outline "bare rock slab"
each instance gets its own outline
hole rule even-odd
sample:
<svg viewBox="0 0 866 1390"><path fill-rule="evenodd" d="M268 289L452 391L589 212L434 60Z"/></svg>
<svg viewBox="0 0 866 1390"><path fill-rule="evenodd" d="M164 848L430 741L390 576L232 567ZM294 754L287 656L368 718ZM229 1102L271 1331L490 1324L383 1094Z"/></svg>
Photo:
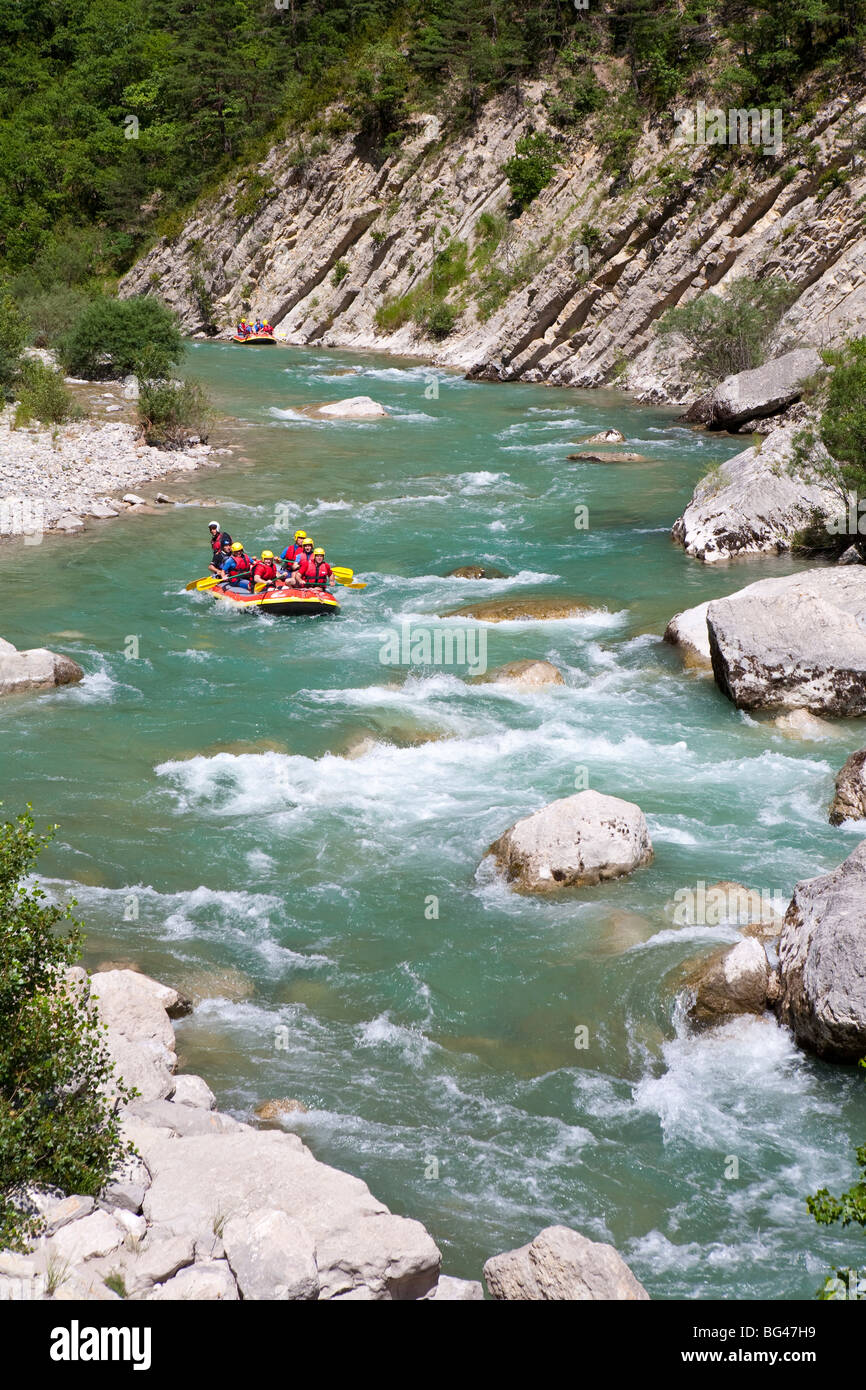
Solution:
<svg viewBox="0 0 866 1390"><path fill-rule="evenodd" d="M277 1130L251 1130L185 1138L173 1137L166 1130L154 1130L141 1148L153 1178L143 1206L148 1221L211 1241L220 1224L262 1210L277 1210L307 1230L315 1245L319 1299L340 1297L362 1287L376 1300L418 1299L437 1283L441 1255L421 1223L391 1214L360 1179L317 1162L296 1136Z"/></svg>
<svg viewBox="0 0 866 1390"><path fill-rule="evenodd" d="M649 863L654 855L643 812L636 804L588 790L557 801L519 821L502 835L489 849L510 883L527 892L548 892L567 887L582 887L625 875Z"/></svg>
<svg viewBox="0 0 866 1390"><path fill-rule="evenodd" d="M774 429L763 440L760 450L750 447L720 465L699 482L688 506L672 527L672 537L691 555L708 564L746 554L775 553L789 549L795 533L809 525L817 514L829 521L843 510L839 498L827 488L792 475L788 470L794 456L795 438L803 427L792 424ZM822 446L816 444L814 454L823 454Z"/></svg>
<svg viewBox="0 0 866 1390"><path fill-rule="evenodd" d="M706 612L714 676L719 687L740 709L808 709L812 714L851 717L866 713L866 569L815 569L784 577L762 580L726 598L713 601Z"/></svg>
<svg viewBox="0 0 866 1390"><path fill-rule="evenodd" d="M864 841L835 871L797 884L785 918L779 945L781 992L778 1015L792 1030L799 1045L829 1061L854 1062L866 1054L866 845Z"/></svg>
<svg viewBox="0 0 866 1390"><path fill-rule="evenodd" d="M490 1258L483 1267L488 1289L493 1298L502 1301L642 1301L650 1299L648 1294L613 1247L607 1244L594 1242L567 1226L546 1227L529 1245Z"/></svg>
<svg viewBox="0 0 866 1390"><path fill-rule="evenodd" d="M226 1257L244 1300L314 1300L318 1298L319 1284L315 1242L305 1227L281 1210L264 1208L226 1221L222 1236Z"/></svg>
<svg viewBox="0 0 866 1390"><path fill-rule="evenodd" d="M750 420L774 415L799 398L804 384L825 367L818 352L811 347L789 352L758 367L728 376L713 390L700 397L681 418L689 422L706 424L710 428L734 429Z"/></svg>

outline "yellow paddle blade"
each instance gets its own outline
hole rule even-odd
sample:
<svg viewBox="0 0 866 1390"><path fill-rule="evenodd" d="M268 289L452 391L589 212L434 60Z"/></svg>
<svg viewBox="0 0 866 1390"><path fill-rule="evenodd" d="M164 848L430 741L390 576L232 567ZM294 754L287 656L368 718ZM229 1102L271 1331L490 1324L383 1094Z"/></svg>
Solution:
<svg viewBox="0 0 866 1390"><path fill-rule="evenodd" d="M348 584L353 580L354 574L351 568L335 566L332 569L333 576L338 582Z"/></svg>
<svg viewBox="0 0 866 1390"><path fill-rule="evenodd" d="M198 579L192 581L185 586L186 591L191 591L196 589L200 585L207 581L204 579Z"/></svg>
<svg viewBox="0 0 866 1390"><path fill-rule="evenodd" d="M210 588L219 583L224 582L219 578L213 576L196 581L194 587L198 590L202 590Z"/></svg>

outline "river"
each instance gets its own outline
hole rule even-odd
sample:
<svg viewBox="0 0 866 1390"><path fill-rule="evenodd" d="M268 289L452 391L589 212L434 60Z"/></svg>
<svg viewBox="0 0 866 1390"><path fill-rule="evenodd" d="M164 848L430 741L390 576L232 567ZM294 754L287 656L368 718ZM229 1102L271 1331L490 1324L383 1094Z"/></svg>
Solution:
<svg viewBox="0 0 866 1390"><path fill-rule="evenodd" d="M477 1279L483 1260L560 1221L615 1244L654 1298L810 1298L831 1263L858 1263L858 1235L816 1227L803 1204L807 1191L848 1185L866 1122L863 1076L807 1058L771 1020L749 1020L694 1038L676 1012L676 969L707 945L738 939L732 927L677 927L670 906L678 888L730 878L787 898L795 881L837 865L863 832L826 823L834 770L865 740L862 721L843 722L828 743L803 743L735 710L707 679L689 674L659 636L673 612L797 565L776 557L706 568L672 545L668 532L700 475L743 446L678 426L674 411L638 407L617 394L470 383L448 372L374 355L192 343L188 366L232 417L235 457L176 486L175 496L207 502L92 526L85 537L3 548L4 636L20 646L44 644L71 653L89 673L81 686L0 706L5 814L31 800L39 822L61 827L39 866L47 888L63 902L74 896L88 930L87 964L126 960L205 999L177 1028L182 1064L205 1075L223 1107L243 1118L266 1097L298 1097L309 1109L289 1121L318 1157L361 1176L393 1210L422 1220L443 1248L445 1272ZM653 866L619 882L539 900L510 893L483 862L487 845L516 819L585 783L641 805L656 849ZM232 612L183 586L206 571L210 514L252 550L283 545L298 525L368 582L366 590L343 591L339 618L282 620ZM461 667L403 667L382 657L387 634L437 624L434 615L473 599L520 594L581 596L594 610L577 618L486 625L487 664L546 657L563 670L567 685L532 692L469 682ZM648 463L566 464L582 436L614 424ZM300 405L364 393L383 402L391 418L367 423L309 421ZM510 577L482 582L442 577L464 562L488 562ZM362 736L373 739L361 757L342 756Z"/></svg>

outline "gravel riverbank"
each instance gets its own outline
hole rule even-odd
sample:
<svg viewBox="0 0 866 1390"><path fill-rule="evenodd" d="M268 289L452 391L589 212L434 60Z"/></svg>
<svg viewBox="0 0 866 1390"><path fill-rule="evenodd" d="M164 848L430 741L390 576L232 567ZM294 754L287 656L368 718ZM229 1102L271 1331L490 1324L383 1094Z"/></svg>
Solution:
<svg viewBox="0 0 866 1390"><path fill-rule="evenodd" d="M220 457L233 451L196 442L177 452L144 445L131 418L131 403L124 398L120 383L82 383L75 393L90 413L86 419L48 428L13 428L14 404L0 412L0 536L22 537L31 543L44 532L77 532L85 528L88 518L105 519L144 507L122 502L124 494L150 483L201 468L219 466Z"/></svg>

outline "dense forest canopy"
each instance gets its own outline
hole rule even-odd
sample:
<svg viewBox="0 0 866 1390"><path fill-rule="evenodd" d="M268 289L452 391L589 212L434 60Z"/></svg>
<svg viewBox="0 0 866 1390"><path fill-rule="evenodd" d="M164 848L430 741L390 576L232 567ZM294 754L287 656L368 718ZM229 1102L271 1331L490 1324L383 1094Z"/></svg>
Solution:
<svg viewBox="0 0 866 1390"><path fill-rule="evenodd" d="M646 111L668 112L677 94L714 87L721 100L738 104L779 102L809 70L822 69L829 84L846 66L856 70L866 25L866 0L593 0L582 10L569 0L243 0L0 0L0 270L31 294L54 283L87 284L125 269L152 229L165 230L176 213L232 168L263 156L271 139L299 130L323 137L354 129L375 158L400 146L415 113L449 95L442 107L451 121L471 121L486 97L541 74L551 77L551 116L561 128L576 124L604 100L596 70L606 61L626 96ZM326 125L320 114L334 101L343 103Z"/></svg>

